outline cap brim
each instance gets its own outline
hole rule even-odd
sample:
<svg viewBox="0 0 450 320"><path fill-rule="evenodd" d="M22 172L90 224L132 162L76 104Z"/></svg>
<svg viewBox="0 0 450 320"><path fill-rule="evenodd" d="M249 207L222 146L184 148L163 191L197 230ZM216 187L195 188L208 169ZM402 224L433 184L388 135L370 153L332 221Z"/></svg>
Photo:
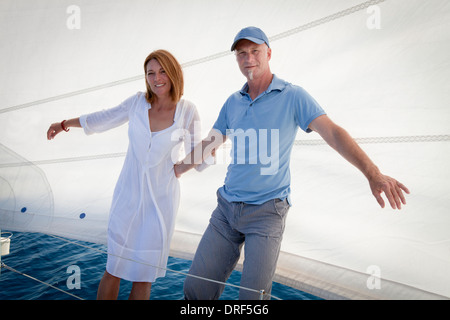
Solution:
<svg viewBox="0 0 450 320"><path fill-rule="evenodd" d="M253 42L257 44L261 44L265 43L265 41L257 38L251 37L243 37L236 40L231 47L231 51L235 51L234 50L237 44L240 40L248 40Z"/></svg>

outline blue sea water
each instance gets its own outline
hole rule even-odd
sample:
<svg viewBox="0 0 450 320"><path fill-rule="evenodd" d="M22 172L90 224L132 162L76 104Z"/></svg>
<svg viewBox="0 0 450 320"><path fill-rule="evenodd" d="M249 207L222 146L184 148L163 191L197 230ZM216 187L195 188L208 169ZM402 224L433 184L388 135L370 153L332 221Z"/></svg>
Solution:
<svg viewBox="0 0 450 320"><path fill-rule="evenodd" d="M104 271L106 263L106 254L40 233L31 233L13 232L11 243L10 254L2 257L2 262L20 272L84 299L89 300L96 299L98 285ZM0 279L0 300L72 300L76 298L22 275L5 268L1 268ZM183 286L185 275L173 272L167 270L166 277L158 279L152 286L151 300L183 300ZM272 295L284 300L319 300L319 298L309 294L278 283L273 283ZM190 267L191 261L170 257L168 264L169 269L187 273ZM238 300L238 289L227 285L220 299L225 300ZM119 294L119 299L123 300L127 299L131 288L131 283L127 281L122 281ZM75 283L74 278L75 273L69 266L75 266L79 268L79 278L80 288L69 288ZM235 270L230 277L228 283L239 285L241 273ZM105 252L106 246L83 242L76 242Z"/></svg>

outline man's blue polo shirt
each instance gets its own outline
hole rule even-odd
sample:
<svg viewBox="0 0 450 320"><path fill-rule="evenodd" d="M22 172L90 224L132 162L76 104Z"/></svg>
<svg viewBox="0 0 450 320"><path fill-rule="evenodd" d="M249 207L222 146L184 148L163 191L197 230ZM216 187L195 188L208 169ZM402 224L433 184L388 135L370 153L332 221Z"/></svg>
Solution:
<svg viewBox="0 0 450 320"><path fill-rule="evenodd" d="M290 172L289 167L291 150L299 127L306 132L311 132L308 126L315 118L325 113L318 103L302 88L280 79L274 75L271 83L267 90L252 101L248 93L248 83L243 88L229 97L222 108L213 128L228 136L232 141L231 160L223 186L219 190L224 198L231 202L243 202L251 204L261 204L269 200L277 198L283 199L287 198L290 204Z"/></svg>

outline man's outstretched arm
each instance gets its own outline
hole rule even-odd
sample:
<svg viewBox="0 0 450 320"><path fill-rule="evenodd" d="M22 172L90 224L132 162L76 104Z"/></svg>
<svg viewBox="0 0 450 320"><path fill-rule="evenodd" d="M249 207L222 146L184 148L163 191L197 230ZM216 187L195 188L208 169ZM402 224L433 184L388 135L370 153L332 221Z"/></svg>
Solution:
<svg viewBox="0 0 450 320"><path fill-rule="evenodd" d="M310 123L309 128L316 132L334 149L342 156L361 171L367 178L373 194L382 208L386 205L380 194L384 192L390 204L393 209L401 209L401 203L406 204L406 200L403 191L409 194L408 188L396 180L388 176L382 174L378 168L348 133L348 132L341 127L336 125L326 114L318 117Z"/></svg>

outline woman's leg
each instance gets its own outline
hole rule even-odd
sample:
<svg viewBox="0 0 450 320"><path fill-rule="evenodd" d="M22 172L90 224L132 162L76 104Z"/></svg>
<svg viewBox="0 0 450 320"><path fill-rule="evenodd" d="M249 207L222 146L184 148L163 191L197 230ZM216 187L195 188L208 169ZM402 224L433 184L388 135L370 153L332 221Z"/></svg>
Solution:
<svg viewBox="0 0 450 320"><path fill-rule="evenodd" d="M129 300L149 300L150 296L151 288L151 283L149 282L133 282L132 288L129 296Z"/></svg>
<svg viewBox="0 0 450 320"><path fill-rule="evenodd" d="M116 300L118 296L120 285L120 278L114 276L105 271L105 272L100 282L97 295L97 299L100 300Z"/></svg>

